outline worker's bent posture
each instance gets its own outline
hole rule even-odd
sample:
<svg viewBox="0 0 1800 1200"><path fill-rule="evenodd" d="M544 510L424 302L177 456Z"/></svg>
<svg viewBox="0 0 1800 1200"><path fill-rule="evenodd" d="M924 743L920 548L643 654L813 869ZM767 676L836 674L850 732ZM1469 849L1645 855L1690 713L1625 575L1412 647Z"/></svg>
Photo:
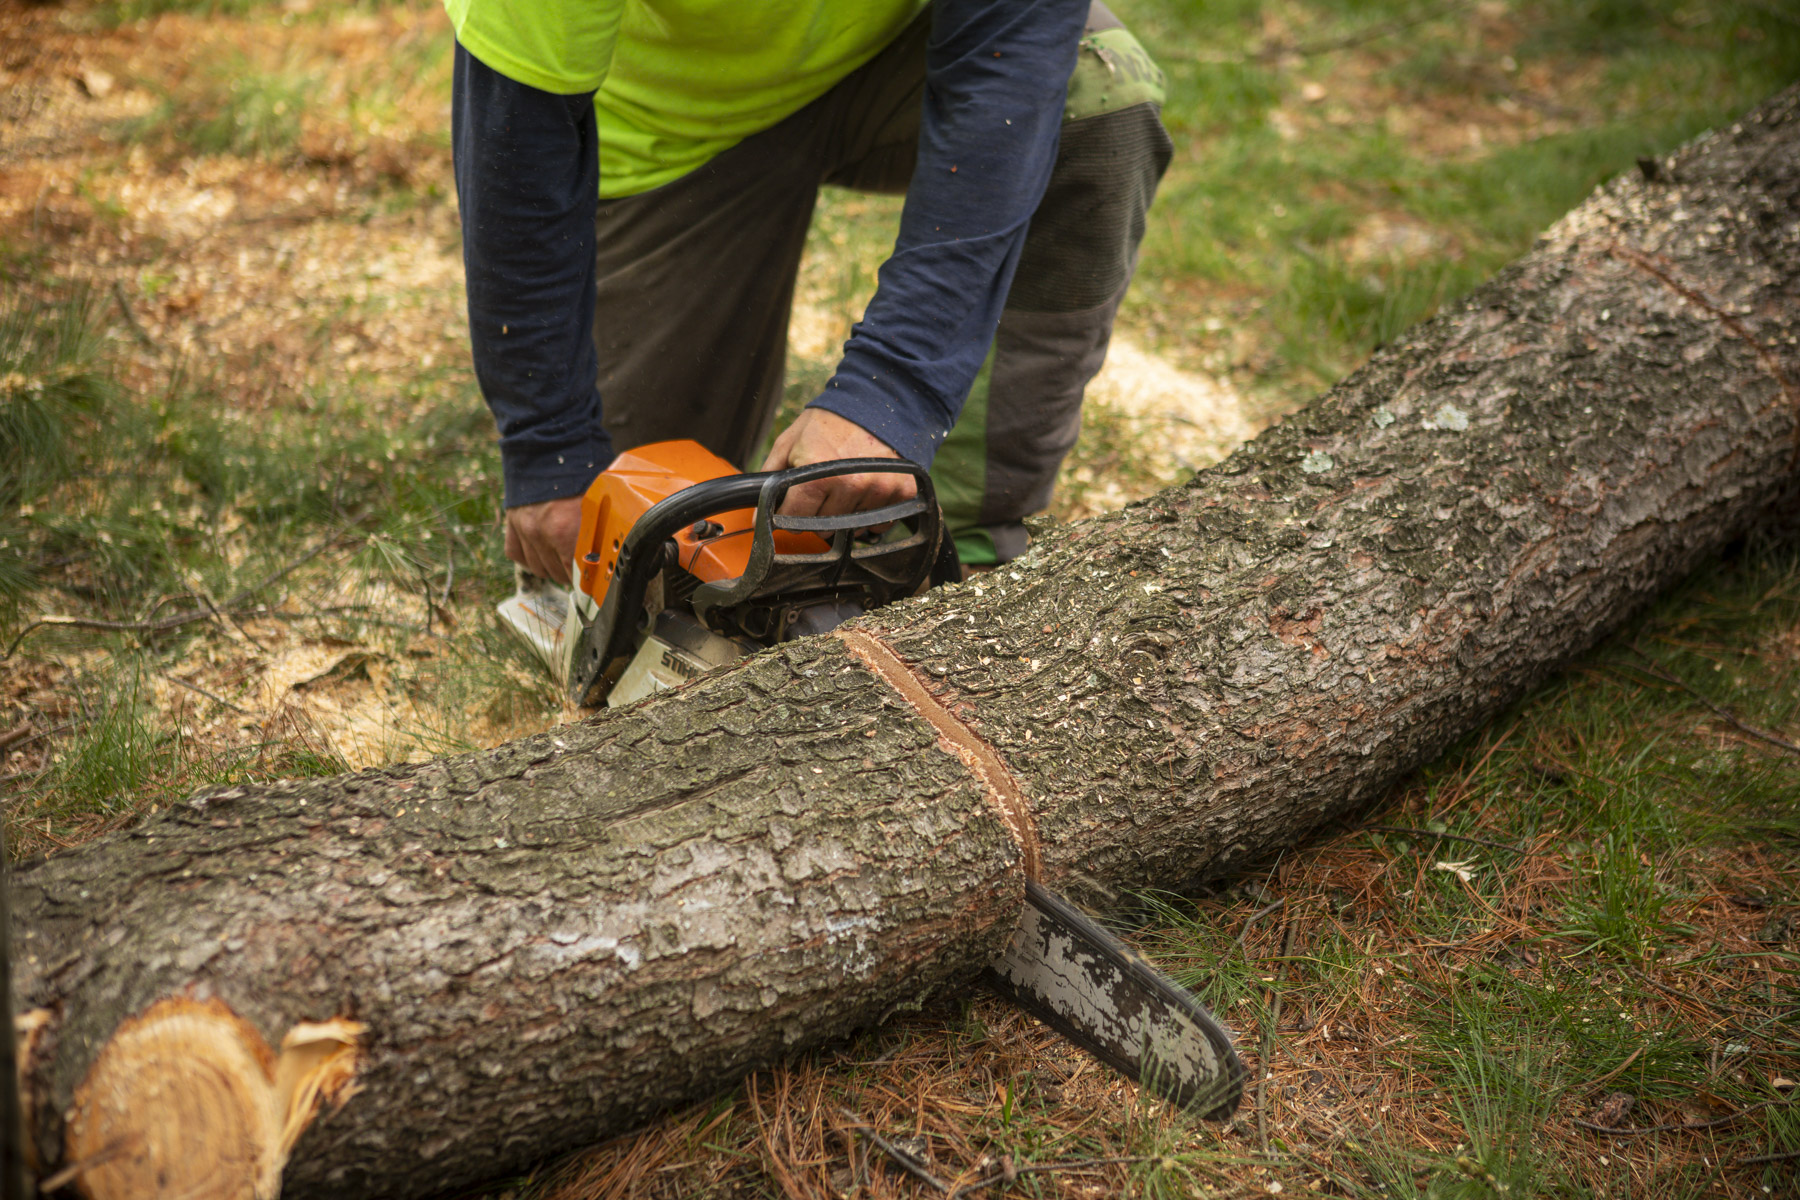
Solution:
<svg viewBox="0 0 1800 1200"><path fill-rule="evenodd" d="M767 436L783 389L787 325L798 264L820 184L906 194L898 235L874 296L825 389L772 444L764 469L855 456L899 456L930 466L965 564L1004 562L1024 549L1023 518L1047 505L1057 469L1076 439L1083 389L1100 365L1171 144L1159 121L1162 73L1102 4L1079 0L781 0L447 0L457 35L453 126L476 376L501 432L509 556L539 574L566 581L584 489L620 448L685 436L742 465ZM909 481L876 475L841 478L791 493L788 511L840 513L889 503Z"/></svg>

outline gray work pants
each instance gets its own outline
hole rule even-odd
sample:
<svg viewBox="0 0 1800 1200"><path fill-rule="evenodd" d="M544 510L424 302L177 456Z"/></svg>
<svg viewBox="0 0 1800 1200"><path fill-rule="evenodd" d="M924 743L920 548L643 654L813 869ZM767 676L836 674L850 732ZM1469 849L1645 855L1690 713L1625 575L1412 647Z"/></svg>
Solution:
<svg viewBox="0 0 1800 1200"><path fill-rule="evenodd" d="M740 466L766 439L783 392L788 323L797 273L819 186L904 193L916 161L929 11L882 52L808 106L669 184L635 196L601 202L597 219L598 291L595 324L604 423L620 449L673 438L692 438ZM1122 25L1098 2L1091 5L1051 179L1033 219L990 355L932 469L941 502L966 563L1006 561L1024 550L1023 518L1048 506L1057 470L1078 436L1083 389L1102 364L1115 314L1133 271L1149 204L1170 156L1171 144L1160 122L1161 73Z"/></svg>

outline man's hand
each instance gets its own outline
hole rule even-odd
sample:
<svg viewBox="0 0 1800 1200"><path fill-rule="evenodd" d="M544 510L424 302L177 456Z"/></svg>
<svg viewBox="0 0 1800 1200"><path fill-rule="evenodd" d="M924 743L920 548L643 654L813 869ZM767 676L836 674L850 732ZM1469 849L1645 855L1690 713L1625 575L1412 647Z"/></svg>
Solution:
<svg viewBox="0 0 1800 1200"><path fill-rule="evenodd" d="M885 443L851 421L823 408L807 408L775 441L761 468L765 472L838 459L872 457L898 459L898 455ZM916 480L909 475L884 473L840 476L801 485L789 491L779 511L785 515L832 516L878 508L912 498L917 492Z"/></svg>
<svg viewBox="0 0 1800 1200"><path fill-rule="evenodd" d="M581 498L577 496L518 506L505 511L505 553L510 560L540 577L552 580L566 587L571 584L570 568L580 529L581 513Z"/></svg>

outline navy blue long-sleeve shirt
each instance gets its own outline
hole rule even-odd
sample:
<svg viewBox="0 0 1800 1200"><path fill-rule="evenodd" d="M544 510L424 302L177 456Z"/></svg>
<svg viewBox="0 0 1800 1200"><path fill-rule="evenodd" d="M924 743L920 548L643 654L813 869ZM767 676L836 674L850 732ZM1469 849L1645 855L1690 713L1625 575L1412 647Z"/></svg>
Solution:
<svg viewBox="0 0 1800 1200"><path fill-rule="evenodd" d="M912 461L928 466L952 426L992 340L1032 214L1043 196L1055 158L1066 91L1088 6L1086 0L938 0L933 6L918 154L893 253L879 272L878 290L846 346L838 369L814 404L851 420ZM593 341L594 221L598 200L598 146L592 94L558 96L509 79L457 46L452 140L462 220L472 347L478 381L499 429L508 507L579 495L614 455L602 426Z"/></svg>

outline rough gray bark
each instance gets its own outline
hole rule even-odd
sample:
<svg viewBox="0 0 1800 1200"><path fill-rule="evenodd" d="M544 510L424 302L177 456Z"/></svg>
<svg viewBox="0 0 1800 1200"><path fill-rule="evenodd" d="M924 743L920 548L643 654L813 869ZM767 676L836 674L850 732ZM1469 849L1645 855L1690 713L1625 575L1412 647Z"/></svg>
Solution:
<svg viewBox="0 0 1800 1200"><path fill-rule="evenodd" d="M502 1172L622 1129L792 1051L842 1034L972 973L1001 947L1019 911L1026 847L1057 888L1180 887L1288 842L1370 797L1511 702L1726 542L1796 480L1800 433L1800 89L1664 162L1660 183L1631 174L1606 186L1491 284L1382 352L1320 401L1188 484L1102 519L1043 533L1028 558L983 580L894 606L862 622L1010 766L1036 827L1021 843L977 757L945 741L918 704L838 638L795 643L632 709L485 753L318 782L205 795L133 830L17 873L14 932L21 1007L37 1009L27 1077L40 1156L63 1162L72 1098L122 1021L170 995L220 1001L274 1047L295 1024L344 1016L362 1024L353 1096L313 1119L285 1168L288 1195L418 1195Z"/></svg>

